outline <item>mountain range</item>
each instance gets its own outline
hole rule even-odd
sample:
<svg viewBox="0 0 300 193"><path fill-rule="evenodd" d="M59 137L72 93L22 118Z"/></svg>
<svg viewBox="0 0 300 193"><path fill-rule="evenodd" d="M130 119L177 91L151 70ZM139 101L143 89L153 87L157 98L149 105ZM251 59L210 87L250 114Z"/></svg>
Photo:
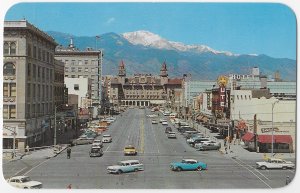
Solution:
<svg viewBox="0 0 300 193"><path fill-rule="evenodd" d="M170 41L148 31L140 31L130 32L122 34L110 33L100 34L100 38L84 36L77 36L70 34L52 31L46 32L55 39L57 43L63 46L68 46L71 36L76 47L80 50L85 50L87 47L95 49L103 49L104 53L103 66L103 74L106 75L110 74L115 75L118 73L118 65L122 59L125 63L126 71L127 75L138 73L144 73L159 74L161 65L165 61L167 65L169 77L180 77L184 74L192 74L192 80L215 80L219 75L240 74L250 74L252 67L259 67L261 74L274 77L276 71L280 71L281 79L291 81L296 81L296 60L285 58L274 58L266 55L248 54L236 54L229 51L219 51L204 45L189 45L179 42Z"/></svg>

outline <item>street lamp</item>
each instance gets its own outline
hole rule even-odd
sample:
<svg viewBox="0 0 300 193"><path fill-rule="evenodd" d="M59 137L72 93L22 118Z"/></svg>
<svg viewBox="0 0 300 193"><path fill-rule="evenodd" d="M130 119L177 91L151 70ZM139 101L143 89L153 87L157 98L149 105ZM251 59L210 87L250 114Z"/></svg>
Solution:
<svg viewBox="0 0 300 193"><path fill-rule="evenodd" d="M273 120L273 111L275 104L279 102L279 100L277 100L273 103L272 104L272 136L271 151L271 152L273 158L274 144L274 135Z"/></svg>
<svg viewBox="0 0 300 193"><path fill-rule="evenodd" d="M57 127L56 120L57 122L56 117L57 107L62 106L69 106L66 104L62 104L55 106L54 113L54 145L56 145L57 141Z"/></svg>

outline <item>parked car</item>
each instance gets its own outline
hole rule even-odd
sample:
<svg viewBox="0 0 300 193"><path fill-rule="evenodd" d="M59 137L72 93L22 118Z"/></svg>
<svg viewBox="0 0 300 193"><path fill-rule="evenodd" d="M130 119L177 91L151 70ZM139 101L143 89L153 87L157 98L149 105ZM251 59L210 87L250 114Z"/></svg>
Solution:
<svg viewBox="0 0 300 193"><path fill-rule="evenodd" d="M163 125L168 125L168 122L167 121L163 121L162 124Z"/></svg>
<svg viewBox="0 0 300 193"><path fill-rule="evenodd" d="M160 119L159 121L160 123L168 121L165 119Z"/></svg>
<svg viewBox="0 0 300 193"><path fill-rule="evenodd" d="M286 169L291 168L291 169L295 168L295 164L290 161L283 160L283 159L274 158L270 158L266 161L258 162L256 162L256 167L259 169Z"/></svg>
<svg viewBox="0 0 300 193"><path fill-rule="evenodd" d="M102 147L101 149L98 145L97 147L91 147L91 149L89 153L90 157L100 157L104 154L103 153Z"/></svg>
<svg viewBox="0 0 300 193"><path fill-rule="evenodd" d="M143 171L144 169L143 164L138 161L140 160L127 160L125 161L121 161L116 164L118 165L108 166L107 169L108 173L111 173L118 174L130 172Z"/></svg>
<svg viewBox="0 0 300 193"><path fill-rule="evenodd" d="M31 177L25 176L14 176L16 177L12 177L7 180L8 183L13 186L18 188L27 189L38 189L42 188L42 183L37 181L33 181L29 178Z"/></svg>
<svg viewBox="0 0 300 193"><path fill-rule="evenodd" d="M81 145L88 144L92 144L94 140L93 138L81 137L79 137L79 138L72 141L72 144L75 145Z"/></svg>
<svg viewBox="0 0 300 193"><path fill-rule="evenodd" d="M152 120L151 123L154 124L158 124L158 121L156 120Z"/></svg>
<svg viewBox="0 0 300 193"><path fill-rule="evenodd" d="M102 142L105 143L111 143L112 142L112 138L111 135L107 134L104 134L102 138Z"/></svg>
<svg viewBox="0 0 300 193"><path fill-rule="evenodd" d="M172 131L171 127L166 127L165 132L166 133L172 132Z"/></svg>
<svg viewBox="0 0 300 193"><path fill-rule="evenodd" d="M102 148L103 146L103 144L101 140L99 139L95 139L92 144L92 146L98 146Z"/></svg>
<svg viewBox="0 0 300 193"><path fill-rule="evenodd" d="M221 144L217 142L212 141L208 141L208 143L204 142L203 143L199 143L195 144L195 148L199 150L199 151L212 150L219 150L221 148Z"/></svg>
<svg viewBox="0 0 300 193"><path fill-rule="evenodd" d="M170 164L170 167L172 171L176 171L191 170L198 170L198 171L207 169L207 164L193 159L184 159L180 162L174 162Z"/></svg>
<svg viewBox="0 0 300 193"><path fill-rule="evenodd" d="M167 137L170 138L177 138L175 132L169 132L168 134L167 132Z"/></svg>
<svg viewBox="0 0 300 193"><path fill-rule="evenodd" d="M137 155L137 152L134 146L130 145L128 147L127 145L124 149L124 153L125 157L127 155Z"/></svg>
<svg viewBox="0 0 300 193"><path fill-rule="evenodd" d="M204 141L208 141L212 140L208 137L204 137L204 139L202 136L201 138L197 138L192 140L192 141L189 142L189 144L193 147L196 145L194 144L200 143Z"/></svg>

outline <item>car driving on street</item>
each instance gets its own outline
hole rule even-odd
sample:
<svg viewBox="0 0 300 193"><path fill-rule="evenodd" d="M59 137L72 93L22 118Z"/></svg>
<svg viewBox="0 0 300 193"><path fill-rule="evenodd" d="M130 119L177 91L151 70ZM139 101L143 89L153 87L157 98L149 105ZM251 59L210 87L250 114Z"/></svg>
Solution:
<svg viewBox="0 0 300 193"><path fill-rule="evenodd" d="M124 149L124 153L125 157L127 155L137 155L137 152L134 146L130 145L129 145L125 147Z"/></svg>
<svg viewBox="0 0 300 193"><path fill-rule="evenodd" d="M104 134L102 138L102 142L105 143L111 143L112 142L112 138L110 134Z"/></svg>
<svg viewBox="0 0 300 193"><path fill-rule="evenodd" d="M259 169L289 169L287 168L291 169L295 168L295 164L290 161L282 160L284 159L272 158L268 158L267 161L257 162L256 163L256 167Z"/></svg>
<svg viewBox="0 0 300 193"><path fill-rule="evenodd" d="M108 173L111 173L118 174L130 172L143 171L144 169L143 164L138 161L140 160L128 160L124 161L119 161L117 165L109 166L107 168Z"/></svg>
<svg viewBox="0 0 300 193"><path fill-rule="evenodd" d="M202 162L200 162L194 159L184 159L180 162L174 162L170 164L170 167L172 171L176 171L193 170L198 170L198 171L207 169L207 164Z"/></svg>

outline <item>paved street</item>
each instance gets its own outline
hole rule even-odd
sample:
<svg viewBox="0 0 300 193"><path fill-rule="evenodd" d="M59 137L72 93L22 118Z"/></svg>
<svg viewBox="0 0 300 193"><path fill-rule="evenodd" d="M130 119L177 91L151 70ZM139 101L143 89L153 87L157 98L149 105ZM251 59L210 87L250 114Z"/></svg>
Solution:
<svg viewBox="0 0 300 193"><path fill-rule="evenodd" d="M111 125L106 133L111 134L113 138L113 143L104 144L104 153L103 157L91 158L89 156L90 145L80 145L72 147L72 152L71 159L66 159L66 152L64 151L57 156L50 159L26 156L22 159L14 162L4 163L3 168L4 177L7 178L13 175L19 175L24 174L43 183L43 188L55 188L64 189L71 183L73 188L80 189L134 189L138 188L155 189L167 189L172 188L176 189L211 188L217 189L222 188L276 188L285 186L286 175L293 179L296 170L259 170L255 169L255 162L262 160L255 157L230 156L218 151L200 152L191 147L186 143L184 138L173 128L177 135L177 139L168 139L165 134L164 127L160 124L151 125L151 118L146 117L147 114L152 114L149 109L134 109L129 109L121 115L118 115L117 120ZM117 163L115 162L129 159L139 159L144 165L145 170L133 173L124 173L120 175L107 174L106 167ZM189 171L175 172L170 170L169 164L174 161L179 161L183 158L193 158L208 164L208 170L202 171ZM133 145L137 148L138 152L137 156L128 157L123 155L123 148L127 145ZM291 159L295 163L295 159Z"/></svg>

